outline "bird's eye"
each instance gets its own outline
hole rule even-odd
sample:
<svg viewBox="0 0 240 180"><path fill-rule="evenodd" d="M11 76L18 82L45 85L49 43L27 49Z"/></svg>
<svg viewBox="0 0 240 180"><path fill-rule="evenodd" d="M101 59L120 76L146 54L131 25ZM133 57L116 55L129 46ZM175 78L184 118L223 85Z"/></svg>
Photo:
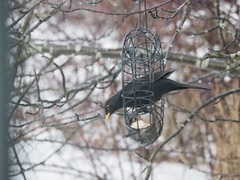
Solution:
<svg viewBox="0 0 240 180"><path fill-rule="evenodd" d="M110 109L110 105L108 105L105 107L109 110Z"/></svg>

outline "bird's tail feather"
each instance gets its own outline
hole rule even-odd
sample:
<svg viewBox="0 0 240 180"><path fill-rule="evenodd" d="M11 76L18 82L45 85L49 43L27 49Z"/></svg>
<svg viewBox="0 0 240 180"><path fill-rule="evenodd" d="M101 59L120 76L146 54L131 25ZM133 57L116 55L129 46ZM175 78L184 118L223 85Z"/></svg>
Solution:
<svg viewBox="0 0 240 180"><path fill-rule="evenodd" d="M180 89L178 90L183 89L197 89L208 90L212 90L209 88L204 87L188 84L187 84L176 82L172 80L168 79L168 84L172 84L172 86L170 86L174 88L175 86L176 90Z"/></svg>

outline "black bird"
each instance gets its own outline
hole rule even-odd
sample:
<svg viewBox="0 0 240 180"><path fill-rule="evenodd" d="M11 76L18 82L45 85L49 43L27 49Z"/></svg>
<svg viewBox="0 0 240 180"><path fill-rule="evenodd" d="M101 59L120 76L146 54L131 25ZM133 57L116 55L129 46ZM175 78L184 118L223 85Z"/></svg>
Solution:
<svg viewBox="0 0 240 180"><path fill-rule="evenodd" d="M193 89L212 90L208 88L191 85L180 83L177 82L170 79L166 79L176 70L174 69L170 69L170 70L158 72L154 73L154 85L153 89L154 97L155 101L159 101L162 96L167 93L172 91L185 89L189 89L189 88ZM110 115L119 109L123 107L122 96L122 90L120 90L114 95L106 101L105 106L105 113L106 111L105 121L108 121ZM140 90L140 91L138 95L136 96L141 96L142 90L148 90L148 83L143 83L145 79L145 81L149 79L149 75L146 75L138 79L140 80L135 82L140 82L134 84L135 88L135 93L138 93L137 91ZM125 87L124 86L125 91L130 92L128 95L133 97L135 95L133 93L131 94L131 90L133 92L133 84L131 80ZM141 102L137 102L137 104L141 104L141 105L149 103L146 100L144 103L143 99ZM127 107L131 107L135 105L133 103L131 104L127 104Z"/></svg>

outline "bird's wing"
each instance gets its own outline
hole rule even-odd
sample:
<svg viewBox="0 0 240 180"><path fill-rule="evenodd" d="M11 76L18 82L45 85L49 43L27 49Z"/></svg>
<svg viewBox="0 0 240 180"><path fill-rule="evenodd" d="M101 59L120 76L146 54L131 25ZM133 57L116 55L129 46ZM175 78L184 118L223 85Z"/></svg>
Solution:
<svg viewBox="0 0 240 180"><path fill-rule="evenodd" d="M149 81L150 79L149 74L147 74L143 76L137 79L136 78L133 85L133 81L129 82L125 87L124 85L124 91L128 93L126 94L129 95L133 94L133 91L138 92L136 91L143 90L147 90L149 85ZM161 79L166 78L172 74L175 70L176 69L170 69L166 71L162 71L154 73L154 84L157 80L158 81Z"/></svg>
<svg viewBox="0 0 240 180"><path fill-rule="evenodd" d="M169 77L175 70L176 69L168 69L170 70L155 72L154 75L154 81L158 81L160 79ZM149 74L147 74L135 80L135 82L146 82L147 80L147 83L150 79ZM132 83L131 81L130 83Z"/></svg>
<svg viewBox="0 0 240 180"><path fill-rule="evenodd" d="M171 75L175 70L176 69L168 69L170 70L162 71L154 73L154 82L158 81L160 79L166 78L165 79Z"/></svg>

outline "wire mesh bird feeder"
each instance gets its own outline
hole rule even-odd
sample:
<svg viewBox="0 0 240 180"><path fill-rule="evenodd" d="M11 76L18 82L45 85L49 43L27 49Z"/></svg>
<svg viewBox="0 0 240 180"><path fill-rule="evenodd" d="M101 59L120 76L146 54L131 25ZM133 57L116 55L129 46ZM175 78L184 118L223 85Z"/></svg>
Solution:
<svg viewBox="0 0 240 180"><path fill-rule="evenodd" d="M127 136L139 144L143 146L147 146L157 140L161 133L163 125L164 109L163 101L162 99L156 104L154 97L154 73L156 72L163 71L164 69L163 57L160 39L158 35L143 27L138 27L129 32L125 37L123 46L122 51L122 96L126 127L128 132Z"/></svg>

